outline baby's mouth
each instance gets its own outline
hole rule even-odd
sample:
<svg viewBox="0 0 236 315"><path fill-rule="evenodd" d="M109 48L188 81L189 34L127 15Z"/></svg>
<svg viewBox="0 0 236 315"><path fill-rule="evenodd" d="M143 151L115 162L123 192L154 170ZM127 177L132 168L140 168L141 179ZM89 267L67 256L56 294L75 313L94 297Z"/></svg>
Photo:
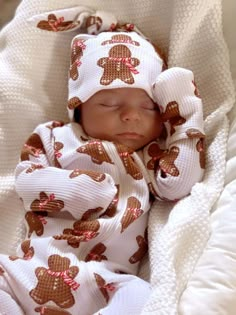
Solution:
<svg viewBox="0 0 236 315"><path fill-rule="evenodd" d="M143 135L141 135L137 133L133 132L123 132L125 133L121 133L117 134L118 137L126 139L138 139L143 138Z"/></svg>

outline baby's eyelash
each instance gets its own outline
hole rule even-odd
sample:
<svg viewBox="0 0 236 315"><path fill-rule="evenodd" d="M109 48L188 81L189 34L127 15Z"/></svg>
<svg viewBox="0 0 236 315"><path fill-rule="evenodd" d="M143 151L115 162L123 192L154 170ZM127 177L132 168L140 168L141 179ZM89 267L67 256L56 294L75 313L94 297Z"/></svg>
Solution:
<svg viewBox="0 0 236 315"><path fill-rule="evenodd" d="M148 110L155 110L158 108L156 106L151 104L152 105L148 104L145 104L141 107Z"/></svg>
<svg viewBox="0 0 236 315"><path fill-rule="evenodd" d="M99 103L99 105L106 107L114 107L118 106L118 105L106 103Z"/></svg>

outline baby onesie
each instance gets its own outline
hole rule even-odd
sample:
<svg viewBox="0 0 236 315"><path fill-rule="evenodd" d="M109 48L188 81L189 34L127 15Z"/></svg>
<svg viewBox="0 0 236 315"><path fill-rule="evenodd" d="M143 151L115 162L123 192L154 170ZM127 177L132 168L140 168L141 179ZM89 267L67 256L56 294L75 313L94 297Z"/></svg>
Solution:
<svg viewBox="0 0 236 315"><path fill-rule="evenodd" d="M23 202L25 210L26 236L15 256L0 255L0 314L77 314L82 315L101 314L139 314L151 291L148 283L137 277L138 266L148 249L147 225L149 212L153 198L176 201L190 193L192 186L202 178L204 167L204 139L202 109L202 104L194 82L192 72L181 68L174 68L164 71L154 87L167 133L167 139L154 141L137 152L121 144L91 138L85 134L80 124L73 122L65 124L56 120L39 125L25 143L21 153L21 160L16 169L16 190Z"/></svg>

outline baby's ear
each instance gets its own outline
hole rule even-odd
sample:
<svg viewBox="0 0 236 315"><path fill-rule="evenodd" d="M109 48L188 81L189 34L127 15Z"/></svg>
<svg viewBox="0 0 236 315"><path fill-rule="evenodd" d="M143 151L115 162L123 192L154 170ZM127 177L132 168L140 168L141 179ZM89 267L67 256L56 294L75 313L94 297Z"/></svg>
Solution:
<svg viewBox="0 0 236 315"><path fill-rule="evenodd" d="M66 32L70 31L79 30L78 34L79 33L97 34L103 31L107 31L113 28L117 23L115 16L109 12L99 11L96 12L86 7L78 6L74 7L56 10L36 15L32 17L27 20L29 23L40 29L48 31L57 32Z"/></svg>

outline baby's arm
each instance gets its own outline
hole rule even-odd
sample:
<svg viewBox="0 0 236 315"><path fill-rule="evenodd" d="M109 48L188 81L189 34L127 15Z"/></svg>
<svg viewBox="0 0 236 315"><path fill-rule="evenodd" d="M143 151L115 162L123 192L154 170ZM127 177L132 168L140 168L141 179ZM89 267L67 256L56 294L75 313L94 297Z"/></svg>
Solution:
<svg viewBox="0 0 236 315"><path fill-rule="evenodd" d="M21 162L17 165L15 175L16 173L15 187L17 192L22 199L24 203L25 210L56 212L63 211L69 211L76 219L80 219L87 210L94 210L98 209L100 214L104 212L112 201L117 191L114 181L110 175L91 171L61 169L58 164L55 154L57 154L54 145L52 130L54 123L46 123L38 126L25 144L21 154Z"/></svg>
<svg viewBox="0 0 236 315"><path fill-rule="evenodd" d="M172 68L165 71L159 76L154 88L155 91L156 101L160 107L163 120L167 130L167 137L165 146L166 150L162 151L152 145L149 148L149 155L159 151L159 156L155 163L153 163L155 169L154 178L154 189L160 198L171 200L177 200L189 194L193 185L202 179L204 170L204 135L203 124L202 101L198 94L194 81L194 77L192 72L188 70L180 68Z"/></svg>

